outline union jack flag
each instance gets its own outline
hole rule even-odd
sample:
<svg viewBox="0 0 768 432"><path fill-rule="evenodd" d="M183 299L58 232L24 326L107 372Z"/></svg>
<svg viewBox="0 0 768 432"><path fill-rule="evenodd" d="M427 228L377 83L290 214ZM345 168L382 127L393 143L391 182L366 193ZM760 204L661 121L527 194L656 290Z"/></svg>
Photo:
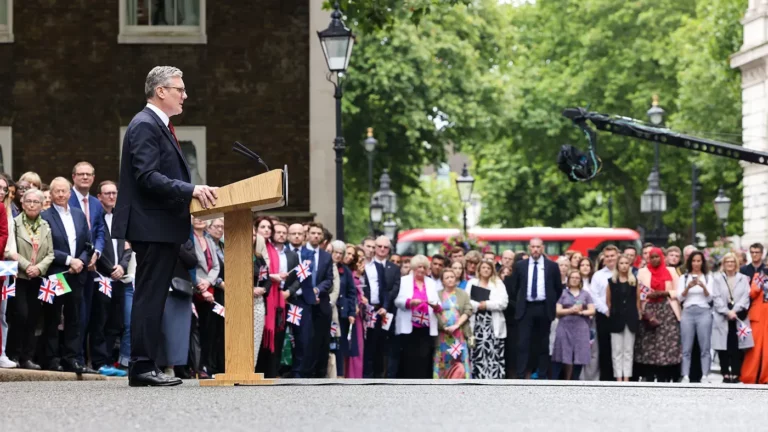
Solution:
<svg viewBox="0 0 768 432"><path fill-rule="evenodd" d="M225 316L225 307L222 305L216 302L214 302L213 312L223 317Z"/></svg>
<svg viewBox="0 0 768 432"><path fill-rule="evenodd" d="M337 332L339 329L339 324L335 322L332 322L330 330L330 333L331 337L335 337Z"/></svg>
<svg viewBox="0 0 768 432"><path fill-rule="evenodd" d="M298 265L295 269L297 273L297 276L300 282L302 282L311 275L310 267L309 265L310 261L305 261L305 262Z"/></svg>
<svg viewBox="0 0 768 432"><path fill-rule="evenodd" d="M651 289L647 286L641 283L640 286L640 298L641 302L646 300L648 295L651 291Z"/></svg>
<svg viewBox="0 0 768 432"><path fill-rule="evenodd" d="M267 266L261 266L259 272L258 280L264 280L268 278L268 271Z"/></svg>
<svg viewBox="0 0 768 432"><path fill-rule="evenodd" d="M737 325L738 329L737 330L737 334L739 338L739 340L744 341L748 336L748 335L752 333L751 327L745 324L743 321L739 320Z"/></svg>
<svg viewBox="0 0 768 432"><path fill-rule="evenodd" d="M423 313L415 311L414 311L412 315L412 321L414 324L418 324L424 326L428 326L430 323L429 314L427 313Z"/></svg>
<svg viewBox="0 0 768 432"><path fill-rule="evenodd" d="M18 261L0 261L0 276L16 276L18 272Z"/></svg>
<svg viewBox="0 0 768 432"><path fill-rule="evenodd" d="M111 299L112 295L112 288L111 281L110 279L103 276L102 276L98 279L99 285L99 292L103 293L104 294Z"/></svg>
<svg viewBox="0 0 768 432"><path fill-rule="evenodd" d="M455 359L456 359L460 356L463 349L462 344L457 339L449 348L449 354Z"/></svg>
<svg viewBox="0 0 768 432"><path fill-rule="evenodd" d="M54 302L54 298L56 294L56 282L52 281L48 279L43 279L41 285L39 292L38 298L44 302L51 304Z"/></svg>
<svg viewBox="0 0 768 432"><path fill-rule="evenodd" d="M377 322L378 315L373 314L372 313L366 323L366 327L369 328L375 328L376 320Z"/></svg>
<svg viewBox="0 0 768 432"><path fill-rule="evenodd" d="M9 284L9 278L7 277L4 282L1 289L0 294L0 300L6 300L11 297L15 297L16 291L16 285L15 281L11 284Z"/></svg>
<svg viewBox="0 0 768 432"><path fill-rule="evenodd" d="M287 314L287 322L297 326L301 324L300 323L302 316L303 309L296 305L290 305L289 310Z"/></svg>

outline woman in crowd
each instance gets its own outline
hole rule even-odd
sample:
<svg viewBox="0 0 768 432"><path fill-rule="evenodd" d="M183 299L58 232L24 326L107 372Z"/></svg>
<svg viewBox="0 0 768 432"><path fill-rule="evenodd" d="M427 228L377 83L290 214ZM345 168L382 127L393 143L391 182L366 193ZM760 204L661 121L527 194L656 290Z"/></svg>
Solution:
<svg viewBox="0 0 768 432"><path fill-rule="evenodd" d="M504 284L496 275L494 262L490 260L485 260L480 263L478 270L478 278L471 279L467 284L466 292L470 298L473 313L470 319L471 328L474 335L474 343L471 360L472 368L472 377L479 379L504 379L506 374L505 359L505 340L507 336L506 320L504 312L508 305L508 294Z"/></svg>
<svg viewBox="0 0 768 432"><path fill-rule="evenodd" d="M353 278L357 294L355 321L353 325L353 331L350 338L349 333L343 338L348 340L349 349L345 358L345 378L355 378L359 379L363 377L364 343L365 327L363 323L365 322L365 307L367 303L363 293L363 285L365 278L365 252L361 247L347 244L347 256L350 256L349 260L347 264L351 269L354 269ZM350 246L352 246L352 257L350 254ZM358 346L356 352L354 350L354 345Z"/></svg>
<svg viewBox="0 0 768 432"><path fill-rule="evenodd" d="M14 216L12 210L12 201L9 192L9 179L0 174L0 200L5 209L8 229L8 234L7 241L4 253L4 260L16 261L16 237L14 233ZM8 327L7 316L9 299L4 300L0 299L0 368L13 368L17 366L15 362L11 361L8 357L6 352L8 336ZM14 277L8 283L13 283Z"/></svg>
<svg viewBox="0 0 768 432"><path fill-rule="evenodd" d="M700 348L700 358L702 374L701 382L710 383L708 375L711 364L710 346L712 330L712 308L709 303L712 301L713 277L708 271L708 266L703 253L699 251L693 251L689 256L686 262L686 274L679 278L677 293L683 307L682 318L680 323L682 344L682 366L681 371L683 384L690 382L689 376L691 367L691 353L695 337L698 341Z"/></svg>
<svg viewBox="0 0 768 432"><path fill-rule="evenodd" d="M268 247L268 239L271 239L273 231L272 221L267 217L259 217L254 224L253 240L254 258L254 273L253 294L254 298L253 309L254 341L254 362L258 364L258 355L262 343L265 324L266 308L265 299L271 284L269 281L275 276L279 278L279 274L270 274L268 279L261 280L258 276L262 268L266 267L267 272L270 273L271 263Z"/></svg>
<svg viewBox="0 0 768 432"><path fill-rule="evenodd" d="M738 337L737 332L740 326L751 326L746 314L750 306L749 296L750 286L748 277L739 272L737 256L733 253L727 253L722 259L722 272L715 275L712 295L714 304L712 335L711 344L713 349L717 351L724 383L735 383L739 382L744 351L755 345L751 334L747 334L743 337Z"/></svg>
<svg viewBox="0 0 768 432"><path fill-rule="evenodd" d="M768 341L765 339L768 334L768 282L761 277L760 273L756 273L751 282L750 291L750 299L751 301L748 316L751 327L754 343L754 347L746 353L741 371L741 382L749 384L764 384L768 383Z"/></svg>
<svg viewBox="0 0 768 432"><path fill-rule="evenodd" d="M16 228L8 234L15 239L17 250L13 257L18 261L18 275L16 279L16 296L8 299L8 319L10 326L8 336L7 355L23 369L41 370L41 367L33 362L36 345L35 331L42 306L38 294L42 281L54 259L54 252L50 226L40 215L43 199L41 191L32 189L27 191L22 199L23 211L14 221Z"/></svg>
<svg viewBox="0 0 768 432"><path fill-rule="evenodd" d="M589 320L595 313L595 308L591 295L582 289L583 285L581 274L576 270L570 270L567 275L567 283L556 305L556 313L559 319L552 357L553 368L552 373L553 379L559 379L561 368L565 371L565 380L578 379L581 373L581 368L590 363L589 330Z"/></svg>
<svg viewBox="0 0 768 432"><path fill-rule="evenodd" d="M201 351L201 355L198 372L203 379L216 372L212 369L212 363L214 340L214 335L212 331L215 327L213 320L222 318L213 313L214 301L214 285L219 275L219 262L212 239L203 234L207 226L206 221L193 217L192 225L197 261L195 272L195 282L196 292L194 300L198 317Z"/></svg>
<svg viewBox="0 0 768 432"><path fill-rule="evenodd" d="M258 298L262 299L265 312L264 316L263 333L259 351L257 366L257 372L263 373L268 378L273 378L278 376L282 351L282 344L285 340L286 298L281 287L281 283L286 280L291 269L287 267L285 273L280 273L280 254L271 241L274 234L274 221L270 218L259 218L256 222L258 234L264 240L263 244L257 240L257 245L254 245L254 264L253 283L254 291L258 288L264 289L265 293ZM260 277L262 267L266 267L267 276ZM264 237L268 232L271 237ZM282 288L288 289L287 285Z"/></svg>
<svg viewBox="0 0 768 432"><path fill-rule="evenodd" d="M590 320L590 362L582 368L581 379L587 381L596 381L600 379L599 356L599 347L597 339L596 320L594 316ZM594 298L594 293L592 290L591 283L594 272L594 265L589 258L582 257L579 261L577 268L582 278L583 289Z"/></svg>
<svg viewBox="0 0 768 432"><path fill-rule="evenodd" d="M572 255L569 258L570 268L576 270L580 269L579 268L580 264L584 257L583 256L580 252L576 251L574 251Z"/></svg>
<svg viewBox="0 0 768 432"><path fill-rule="evenodd" d="M469 280L476 277L477 267L482 260L482 255L477 250L473 250L464 255L464 261L465 279Z"/></svg>
<svg viewBox="0 0 768 432"><path fill-rule="evenodd" d="M441 312L436 283L430 278L425 277L430 264L428 259L423 255L416 255L411 260L412 274L401 278L399 293L394 303L398 309L396 317L396 335L401 335L402 352L401 357L404 378L415 379L432 378L432 366L434 346L434 342L432 338L438 336L438 324L436 314Z"/></svg>
<svg viewBox="0 0 768 432"><path fill-rule="evenodd" d="M617 381L628 381L633 372L632 368L633 364L635 335L638 329L640 304L638 294L637 281L631 270L632 266L632 261L630 257L623 255L618 258L617 266L607 288L606 295L606 302L609 309L609 323L611 335L611 342L612 360L614 375Z"/></svg>
<svg viewBox="0 0 768 432"><path fill-rule="evenodd" d="M457 287L461 289L466 289L467 283L464 272L464 267L463 263L459 260L460 261L455 261L451 263L450 268L453 270L458 282Z"/></svg>
<svg viewBox="0 0 768 432"><path fill-rule="evenodd" d="M346 265L342 261L345 256L346 246L343 241L338 240L331 242L333 250L332 255L332 260L336 265L339 277L339 293L336 302L336 306L339 328L340 326L339 345L336 352L337 377L344 377L344 359L351 354L355 355L359 352L355 339L347 341L347 337L350 333L350 327L354 332L354 325L356 320L357 310L357 289L353 277L351 269Z"/></svg>
<svg viewBox="0 0 768 432"><path fill-rule="evenodd" d="M677 375L677 369L682 359L680 344L679 306L674 289L677 277L674 269L666 266L663 253L659 248L653 247L649 253L649 261L647 266L639 270L637 276L639 293L646 291L641 298L642 321L638 328L635 344L635 360L643 369L647 381L669 382L674 380Z"/></svg>
<svg viewBox="0 0 768 432"><path fill-rule="evenodd" d="M27 182L31 188L42 190L42 181L39 175L35 172L28 171L21 175L18 182Z"/></svg>
<svg viewBox="0 0 768 432"><path fill-rule="evenodd" d="M469 349L467 341L471 338L471 329L469 325L469 318L472 314L472 307L468 294L462 290L457 289L457 277L453 269L449 268L443 271L442 278L443 289L438 294L442 311L437 315L440 333L437 339L437 348L435 352L433 379L446 378L469 379L471 372L469 361Z"/></svg>
<svg viewBox="0 0 768 432"><path fill-rule="evenodd" d="M560 271L561 279L561 283L563 287L567 286L567 282L569 271L571 270L571 266L570 262L568 258L563 256L557 259L557 263Z"/></svg>
<svg viewBox="0 0 768 432"><path fill-rule="evenodd" d="M195 269L198 263L195 245L190 237L186 244L181 245L171 284L171 290L166 299L162 322L162 337L158 352L157 364L165 368L165 373L170 376L189 377L184 367L188 362L192 316L192 300L193 288L190 270Z"/></svg>

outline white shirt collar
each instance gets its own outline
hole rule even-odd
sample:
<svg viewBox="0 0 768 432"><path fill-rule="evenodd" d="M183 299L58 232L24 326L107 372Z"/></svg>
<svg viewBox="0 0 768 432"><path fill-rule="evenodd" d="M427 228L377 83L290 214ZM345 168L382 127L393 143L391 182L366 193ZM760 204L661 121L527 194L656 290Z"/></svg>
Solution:
<svg viewBox="0 0 768 432"><path fill-rule="evenodd" d="M318 249L312 247L308 242L307 244L306 242L305 247L308 249L314 252L315 251Z"/></svg>
<svg viewBox="0 0 768 432"><path fill-rule="evenodd" d="M542 255L537 259L533 259L531 256L529 259L529 265L533 265L534 262L538 262L540 264L544 264L544 256Z"/></svg>
<svg viewBox="0 0 768 432"><path fill-rule="evenodd" d="M373 261L383 265L387 264L386 263L386 259L382 260L380 260L374 256Z"/></svg>
<svg viewBox="0 0 768 432"><path fill-rule="evenodd" d="M63 214L69 214L69 207L66 208L55 204L52 204L55 209L56 209L58 213Z"/></svg>
<svg viewBox="0 0 768 432"><path fill-rule="evenodd" d="M73 187L72 190L74 192L78 199L78 202L82 202L84 198L90 197L89 196L89 194L84 195L80 193L77 189Z"/></svg>
<svg viewBox="0 0 768 432"><path fill-rule="evenodd" d="M167 128L170 120L168 116L159 108L151 103L147 103L147 107L151 109L154 113L158 115L158 116Z"/></svg>

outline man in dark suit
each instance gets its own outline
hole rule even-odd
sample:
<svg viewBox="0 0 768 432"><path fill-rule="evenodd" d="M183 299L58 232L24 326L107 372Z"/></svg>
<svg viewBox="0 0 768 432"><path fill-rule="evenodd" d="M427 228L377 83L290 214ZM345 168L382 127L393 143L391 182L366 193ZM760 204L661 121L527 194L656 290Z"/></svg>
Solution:
<svg viewBox="0 0 768 432"><path fill-rule="evenodd" d="M115 360L112 355L112 348L122 332L123 326L123 313L125 289L121 279L126 273L132 255L132 251L126 241L121 239L113 239L111 235L114 215L113 211L117 196L117 188L114 182L108 180L102 182L99 186L98 198L103 208L103 220L105 228L105 239L103 253L96 263L96 268L99 273L111 280L112 293L111 298L98 290L99 282L94 283L94 295L90 325L91 360L94 369L98 370L100 374L110 376L126 376L126 371L114 368L113 364Z"/></svg>
<svg viewBox="0 0 768 432"><path fill-rule="evenodd" d="M387 312L394 314L392 320L396 314L396 308L393 303L399 292L401 275L399 267L390 261L388 259L391 252L391 243L388 237L384 236L379 236L375 241L374 261L381 266L383 273L383 284L380 283L380 287L387 292L387 302L385 308ZM396 379L398 375L400 360L401 347L399 338L395 333L394 321L386 335L386 340L385 345L387 354L387 378ZM383 317L383 316L379 318L379 325Z"/></svg>
<svg viewBox="0 0 768 432"><path fill-rule="evenodd" d="M550 326L555 317L556 304L563 290L558 264L543 256L544 245L541 239L535 238L529 241L529 259L517 262L507 287L511 299L515 299L515 318L518 328L518 340L516 366L516 374L518 379L529 378L532 371L538 367L540 377L547 378Z"/></svg>
<svg viewBox="0 0 768 432"><path fill-rule="evenodd" d="M82 346L82 337L80 324L81 304L84 286L87 282L86 266L91 260L90 232L84 212L69 205L71 186L68 180L62 177L57 177L50 183L52 206L40 215L50 225L54 251L54 260L48 270L48 275L63 273L72 292L55 297L53 305L45 305L44 318L45 318L44 337L46 346L45 353L51 370L65 370L79 373L97 373L77 360ZM65 321L63 346L60 356L58 328L62 311L62 306Z"/></svg>
<svg viewBox="0 0 768 432"><path fill-rule="evenodd" d="M363 239L363 248L366 256L365 273L363 292L364 296L364 302L373 307L374 314L378 316L375 323L375 327L367 330L364 353L363 378L385 378L387 374L387 360L389 353L388 341L389 333L381 328L382 320L394 302L394 298L390 299L390 288L394 290L395 296L399 288L399 283L395 286L388 287L384 264L376 260L376 240L371 237ZM393 322L390 328L395 327Z"/></svg>
<svg viewBox="0 0 768 432"><path fill-rule="evenodd" d="M333 272L331 256L325 251L320 249L320 244L323 240L323 228L321 224L313 222L309 224L308 241L300 251L300 262L309 261L311 275L300 283L300 288L296 293L294 303L303 309L301 321L299 326L294 326L295 345L294 349L293 368L294 377L299 378L325 377L327 372L332 314L329 295L333 285Z"/></svg>
<svg viewBox="0 0 768 432"><path fill-rule="evenodd" d="M150 71L145 82L146 107L135 116L127 127L122 150L118 199L111 233L113 238L128 240L136 253L137 265L131 324L131 364L128 383L132 386L164 386L181 384L181 380L167 376L154 364L160 342L162 317L180 246L190 237L190 217L189 206L192 198L197 198L204 209L215 205L216 188L192 184L189 166L184 158L170 117L181 113L183 104L187 97L181 71L173 66L157 66Z"/></svg>
<svg viewBox="0 0 768 432"><path fill-rule="evenodd" d="M94 248L94 252L91 257L91 261L87 263L88 277L88 283L84 284L81 306L81 335L84 343L78 359L81 363L85 364L86 341L88 340L89 324L91 317L93 299L98 291L94 286L98 284L95 266L97 260L101 257L105 241L103 210L101 204L98 199L90 195L90 191L95 179L95 168L88 162L78 162L73 168L72 173L73 188L69 200L69 205L74 208L78 208L84 213L90 229L91 237Z"/></svg>

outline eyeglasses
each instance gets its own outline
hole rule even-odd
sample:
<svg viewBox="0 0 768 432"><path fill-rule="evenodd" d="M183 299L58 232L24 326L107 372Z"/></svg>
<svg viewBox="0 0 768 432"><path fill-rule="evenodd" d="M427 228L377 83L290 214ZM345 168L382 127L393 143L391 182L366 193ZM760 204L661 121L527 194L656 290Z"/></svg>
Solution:
<svg viewBox="0 0 768 432"><path fill-rule="evenodd" d="M43 203L42 202L38 200L25 200L24 203L29 204L39 205Z"/></svg>
<svg viewBox="0 0 768 432"><path fill-rule="evenodd" d="M163 86L164 88L175 89L179 91L182 95L186 94L186 89L183 87L177 87L167 86Z"/></svg>
<svg viewBox="0 0 768 432"><path fill-rule="evenodd" d="M78 177L84 177L89 178L87 177L92 177L96 174L92 173L83 172L79 173L76 173L75 176Z"/></svg>

